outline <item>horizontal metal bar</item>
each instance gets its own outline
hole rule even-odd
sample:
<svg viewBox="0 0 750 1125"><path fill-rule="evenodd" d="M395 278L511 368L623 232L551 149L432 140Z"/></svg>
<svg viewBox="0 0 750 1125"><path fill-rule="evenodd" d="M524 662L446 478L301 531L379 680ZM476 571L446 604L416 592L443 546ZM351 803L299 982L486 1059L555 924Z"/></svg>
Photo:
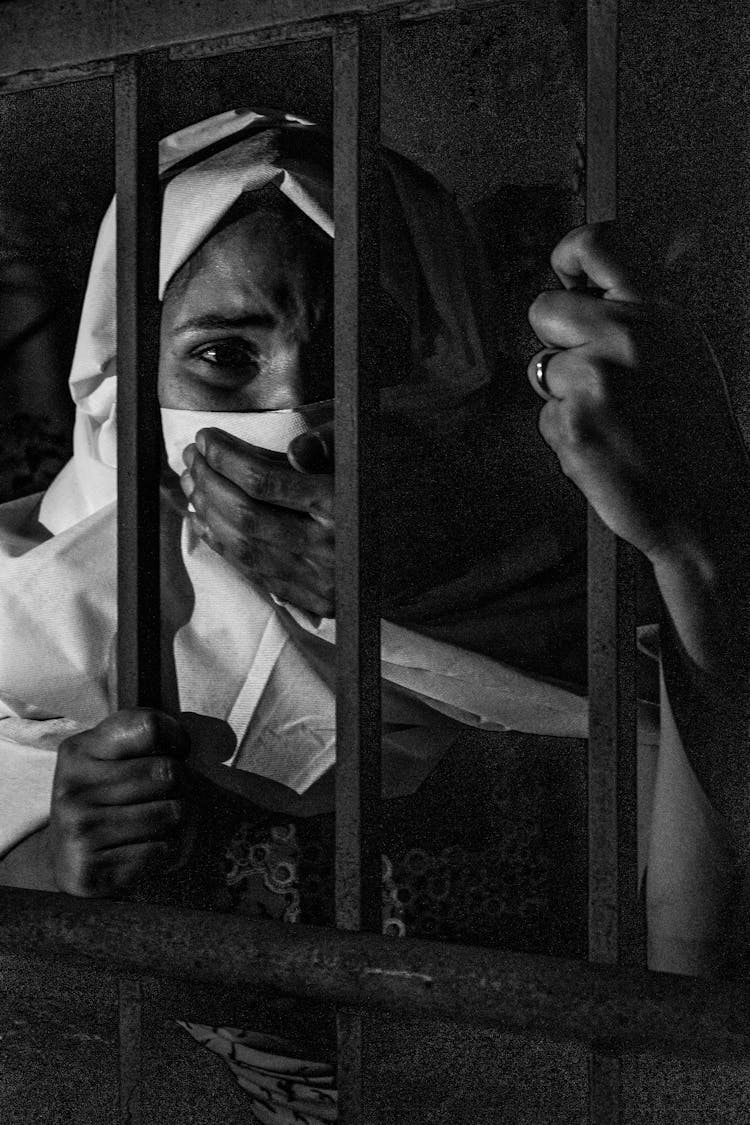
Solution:
<svg viewBox="0 0 750 1125"><path fill-rule="evenodd" d="M8 93L83 81L110 76L114 73L115 63L109 59L70 66L65 66L50 70L28 70L8 76L0 78L0 93Z"/></svg>
<svg viewBox="0 0 750 1125"><path fill-rule="evenodd" d="M333 20L325 18L320 20L296 22L277 27L264 28L201 42L182 43L169 49L169 57L171 61L220 56L255 49L265 48L303 41L330 38L335 32L354 25L354 21L346 19Z"/></svg>
<svg viewBox="0 0 750 1125"><path fill-rule="evenodd" d="M341 15L333 19L327 16L316 20L300 20L280 26L267 27L214 39L179 44L169 49L169 57L171 61L220 56L233 53L331 37L336 32L341 33L355 26L356 19ZM415 22L454 12L465 4L458 0L413 0L398 6L397 19L402 22ZM504 0L479 0L480 6L499 6Z"/></svg>
<svg viewBox="0 0 750 1125"><path fill-rule="evenodd" d="M185 4L177 0L167 0L159 4L145 4L136 0L110 0L105 4L81 4L79 0L16 0L12 3L0 4L0 78L26 74L27 87L74 79L59 76L61 69L158 48L187 48L187 44L201 44L276 28L286 28L285 35L294 34L291 28L311 22L400 10L399 0L256 0L252 5L240 0L214 0L209 4ZM459 0L455 7L477 9L507 5L510 0ZM442 14L445 5L435 0L433 14ZM407 3L404 18L411 18Z"/></svg>
<svg viewBox="0 0 750 1125"><path fill-rule="evenodd" d="M275 922L252 922L237 916L88 900L3 887L0 891L0 953L30 957L65 957L99 969L254 989L263 988L347 1007L386 1008L405 1015L500 1027L515 1033L638 1049L648 1046L666 1053L698 1057L747 1056L750 1048L750 984L745 980L713 982L555 958Z"/></svg>

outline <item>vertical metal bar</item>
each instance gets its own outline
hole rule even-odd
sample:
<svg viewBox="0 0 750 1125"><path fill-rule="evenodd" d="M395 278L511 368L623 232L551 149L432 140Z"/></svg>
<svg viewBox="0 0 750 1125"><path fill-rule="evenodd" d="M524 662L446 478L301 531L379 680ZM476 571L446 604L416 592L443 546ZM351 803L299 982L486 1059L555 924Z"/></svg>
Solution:
<svg viewBox="0 0 750 1125"><path fill-rule="evenodd" d="M637 759L635 566L632 550L609 531L591 508L588 519L588 638L589 662L588 819L589 847L589 959L606 964L634 964L643 960L637 877ZM589 223L615 219L617 206L618 0L588 0L587 65L586 215ZM589 1058L589 1119L592 1125L620 1125L622 1105L622 1061L616 1050L594 1047Z"/></svg>
<svg viewBox="0 0 750 1125"><path fill-rule="evenodd" d="M337 692L336 840L336 921L341 929L381 929L381 866L379 833L381 782L379 537L377 515L377 421L380 403L377 373L368 368L365 348L367 299L378 283L379 250L380 23L372 19L338 30L333 37L335 282ZM362 1125L374 1119L362 1085L362 1018L359 1012L344 1010L337 1013L339 1118L342 1125Z"/></svg>
<svg viewBox="0 0 750 1125"><path fill-rule="evenodd" d="M140 982L124 979L119 982L119 1071L120 1119L121 1125L139 1125L142 1121L142 1057L141 1036L142 990Z"/></svg>
<svg viewBox="0 0 750 1125"><path fill-rule="evenodd" d="M117 314L118 370L117 407L118 447L118 692L120 707L160 705L159 490L160 452L157 388L159 321L158 294L158 256L160 221L158 174L158 131L151 96L154 86L153 63L149 58L130 58L117 65L115 81L115 133L117 212Z"/></svg>
<svg viewBox="0 0 750 1125"><path fill-rule="evenodd" d="M380 686L379 551L376 505L378 487L376 430L379 401L377 374L368 369L362 343L365 332L367 294L373 292L378 277L379 117L379 32L372 32L367 20L360 27L337 33L333 40L334 109L335 253L336 487L337 564L336 575L337 620L336 913L338 926L348 929L380 929L380 848L377 834L380 800Z"/></svg>
<svg viewBox="0 0 750 1125"><path fill-rule="evenodd" d="M118 440L118 702L120 707L159 706L161 693L159 505L160 441L157 388L159 327L158 268L160 209L158 178L158 127L154 104L154 64L148 57L127 59L117 65L114 85L117 216L117 327L118 349L117 412ZM120 1118L122 1125L142 1125L141 987L137 982L123 981L120 985Z"/></svg>

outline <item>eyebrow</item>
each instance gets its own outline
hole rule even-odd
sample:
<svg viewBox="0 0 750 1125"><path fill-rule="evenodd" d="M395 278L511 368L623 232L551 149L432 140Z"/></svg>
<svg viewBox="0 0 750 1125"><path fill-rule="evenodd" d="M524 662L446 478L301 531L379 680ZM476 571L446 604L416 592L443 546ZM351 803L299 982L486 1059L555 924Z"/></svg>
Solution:
<svg viewBox="0 0 750 1125"><path fill-rule="evenodd" d="M196 330L214 330L250 328L262 328L269 329L274 327L276 323L275 317L269 313L251 313L233 317L229 317L218 314L206 314L188 319L175 326L175 331L179 333Z"/></svg>

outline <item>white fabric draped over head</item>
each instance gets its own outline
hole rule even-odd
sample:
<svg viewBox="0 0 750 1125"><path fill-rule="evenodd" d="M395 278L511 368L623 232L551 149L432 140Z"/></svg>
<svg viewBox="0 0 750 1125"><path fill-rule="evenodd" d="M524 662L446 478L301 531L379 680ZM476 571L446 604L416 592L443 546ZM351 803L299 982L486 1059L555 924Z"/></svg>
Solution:
<svg viewBox="0 0 750 1125"><path fill-rule="evenodd" d="M446 391L469 392L490 380L494 359L493 333L483 308L487 293L477 262L467 245L465 228L452 198L437 183L402 157L383 149L389 217L382 227L381 270L383 287L402 308L412 327L414 366L402 376L404 382L430 380ZM161 226L159 291L162 298L169 281L215 228L242 194L273 185L326 234L334 237L333 192L330 139L323 129L295 115L239 109L220 114L170 135L159 144L159 170L164 185ZM116 224L114 200L102 221L92 261L69 383L76 410L73 458L44 495L39 520L55 534L112 501L116 494ZM389 220L400 211L396 224Z"/></svg>

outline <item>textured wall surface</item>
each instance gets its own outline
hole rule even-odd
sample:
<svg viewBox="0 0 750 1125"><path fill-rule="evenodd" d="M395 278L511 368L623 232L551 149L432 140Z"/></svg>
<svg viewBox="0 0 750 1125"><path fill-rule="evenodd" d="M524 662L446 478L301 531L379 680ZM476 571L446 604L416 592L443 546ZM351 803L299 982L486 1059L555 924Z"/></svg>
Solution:
<svg viewBox="0 0 750 1125"><path fill-rule="evenodd" d="M750 326L748 322L748 81L750 20L743 0L686 1L679 5L624 0L620 211L646 234L656 263L670 253L666 290L707 322L744 424L750 427ZM485 232L491 257L502 258L504 223L524 224L523 208L534 198L537 215L527 235L531 264L522 281L545 272L540 253L575 209L567 193L574 143L582 133L581 99L564 33L523 3L511 3L502 12L447 19L430 32L423 24L403 29L386 45L384 125L395 146L418 159L451 186ZM382 1124L443 1125L494 1122L573 1125L586 1120L584 1052L543 1043L519 1043L488 1033L429 1029L390 1020L368 1022L367 1057ZM0 1121L7 1125L85 1121L97 1125L116 1120L116 990L107 975L27 963L20 957L0 964ZM95 227L112 189L112 147L106 83L96 82L84 88L18 95L0 102L3 195L26 204L39 221L41 256L74 324ZM147 1010L147 1122L237 1125L248 1120L244 1098L222 1066L173 1030L173 1014L221 1009L221 997L190 997L184 989L150 983ZM314 44L254 54L250 67L236 56L204 66L180 63L165 90L164 128L174 128L233 103L285 105L318 120L328 120L331 102L326 47ZM750 1067L676 1063L631 1056L625 1067L628 1125L749 1121ZM513 194L519 184L535 188L536 195ZM523 302L518 300L512 314L521 320Z"/></svg>

